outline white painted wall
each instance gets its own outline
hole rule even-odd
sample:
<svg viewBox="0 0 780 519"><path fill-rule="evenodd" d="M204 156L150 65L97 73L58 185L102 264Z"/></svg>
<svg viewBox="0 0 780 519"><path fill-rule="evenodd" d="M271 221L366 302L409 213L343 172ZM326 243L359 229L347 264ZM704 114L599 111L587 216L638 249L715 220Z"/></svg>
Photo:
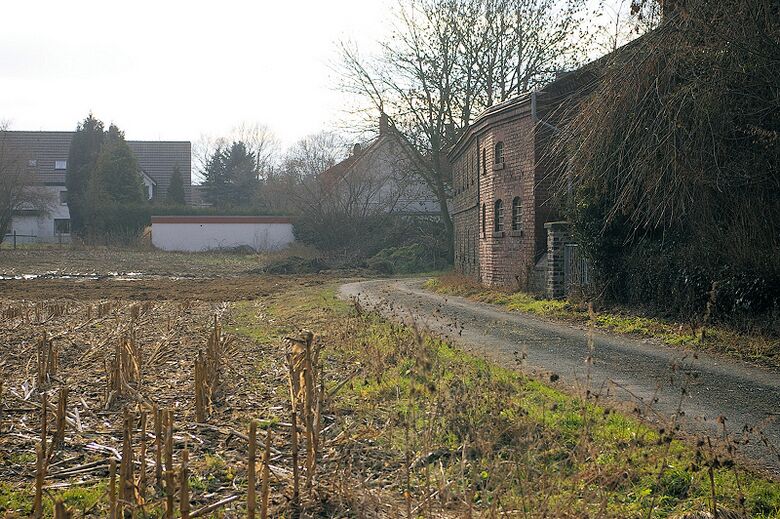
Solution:
<svg viewBox="0 0 780 519"><path fill-rule="evenodd" d="M152 242L155 247L167 251L188 251L193 252L233 248L241 246L248 246L258 251L278 250L288 245L294 241L292 223L162 223L152 221Z"/></svg>
<svg viewBox="0 0 780 519"><path fill-rule="evenodd" d="M55 243L59 242L66 243L70 241L70 234L59 234L55 232L55 219L70 220L68 205L60 202L60 192L66 192L65 186L46 186L41 188L49 199L49 206L37 216L31 215L17 215L13 216L10 229L6 232L12 235L15 230L18 234L35 236L35 238L29 238L17 237L17 243ZM7 235L6 239L10 243L13 238ZM23 207L23 209L34 209L32 208Z"/></svg>

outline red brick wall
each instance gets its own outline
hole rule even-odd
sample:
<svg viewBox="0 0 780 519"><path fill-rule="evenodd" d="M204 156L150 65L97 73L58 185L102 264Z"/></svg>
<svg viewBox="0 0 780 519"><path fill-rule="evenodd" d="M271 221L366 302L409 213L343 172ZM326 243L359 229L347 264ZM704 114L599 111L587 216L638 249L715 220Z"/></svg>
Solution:
<svg viewBox="0 0 780 519"><path fill-rule="evenodd" d="M526 100L504 110L491 114L475 129L470 141L459 149L453 160L453 175L455 194L453 202L455 233L455 269L489 286L500 286L527 290L531 271L535 263L546 250L546 233L544 223L558 217L551 195L553 178L539 160L548 136L535 129L531 114L530 100ZM512 229L512 202L515 197L521 197L522 217L518 230ZM494 206L499 198L503 204L503 231L495 232ZM503 142L504 167L494 167L494 149L497 142ZM478 155L478 181L473 185L473 158ZM484 230L482 224L482 208L484 204L486 214ZM472 238L475 232L478 238L475 242Z"/></svg>
<svg viewBox="0 0 780 519"><path fill-rule="evenodd" d="M481 234L480 247L481 282L489 286L503 286L525 289L535 253L535 209L534 174L535 152L532 121L529 113L502 123L489 126L480 137L480 153L486 152L486 169L480 176L481 204L486 205L486 227ZM522 204L522 219L519 230L512 230L512 202L515 197L520 197ZM497 142L503 142L504 168L499 170L494 167L494 149ZM503 230L495 233L495 202L500 199L503 206Z"/></svg>
<svg viewBox="0 0 780 519"><path fill-rule="evenodd" d="M478 189L478 170L479 166L476 156L475 147L469 147L453 164L453 187L454 193L452 205L453 209L454 239L454 266L457 271L465 275L478 279L479 273L479 265L477 251L479 236L478 218L477 209L479 196Z"/></svg>

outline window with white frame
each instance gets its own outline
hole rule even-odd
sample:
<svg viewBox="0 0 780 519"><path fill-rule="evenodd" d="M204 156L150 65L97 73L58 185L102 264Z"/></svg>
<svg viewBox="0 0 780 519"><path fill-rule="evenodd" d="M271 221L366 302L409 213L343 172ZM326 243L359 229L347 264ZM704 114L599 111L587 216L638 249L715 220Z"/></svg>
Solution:
<svg viewBox="0 0 780 519"><path fill-rule="evenodd" d="M497 199L494 205L494 232L503 232L503 203L501 199Z"/></svg>
<svg viewBox="0 0 780 519"><path fill-rule="evenodd" d="M56 160L54 169L57 170L66 170L67 168L67 160Z"/></svg>
<svg viewBox="0 0 780 519"><path fill-rule="evenodd" d="M512 231L522 231L522 201L520 197L515 197L512 201Z"/></svg>

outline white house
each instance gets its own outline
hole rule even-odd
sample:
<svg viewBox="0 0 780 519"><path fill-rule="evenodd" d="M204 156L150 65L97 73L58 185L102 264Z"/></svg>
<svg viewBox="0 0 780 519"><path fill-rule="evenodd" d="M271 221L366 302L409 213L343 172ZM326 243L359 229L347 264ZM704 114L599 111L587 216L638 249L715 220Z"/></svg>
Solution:
<svg viewBox="0 0 780 519"><path fill-rule="evenodd" d="M70 215L67 204L68 198L65 181L70 145L74 132L49 131L3 131L3 148L16 156L21 164L49 195L51 202L47 211L32 207L26 207L15 212L9 232L33 237L18 237L16 241L54 242L70 240ZM126 141L136 158L148 200L159 200L165 198L173 169L178 167L182 175L187 203L191 201L191 143L187 141Z"/></svg>

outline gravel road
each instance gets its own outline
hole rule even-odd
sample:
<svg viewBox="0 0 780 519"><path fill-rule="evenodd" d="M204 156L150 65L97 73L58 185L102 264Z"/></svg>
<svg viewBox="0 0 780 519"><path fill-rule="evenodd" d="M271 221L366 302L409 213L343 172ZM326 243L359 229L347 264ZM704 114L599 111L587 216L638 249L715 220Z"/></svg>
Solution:
<svg viewBox="0 0 780 519"><path fill-rule="evenodd" d="M639 409L644 417L668 426L675 419L685 434L706 435L723 443L725 425L728 441L735 445L740 456L764 470L780 476L780 374L735 361L726 360L703 353L696 355L652 341L627 338L554 322L457 297L439 295L424 290L420 279L366 281L346 284L341 287L340 295L345 298L359 297L364 304L375 308L387 316L406 321L413 320L433 332L447 336L465 350L482 355L508 367L515 367L540 378L557 379L556 384L570 390L590 390L601 399L631 410Z"/></svg>

